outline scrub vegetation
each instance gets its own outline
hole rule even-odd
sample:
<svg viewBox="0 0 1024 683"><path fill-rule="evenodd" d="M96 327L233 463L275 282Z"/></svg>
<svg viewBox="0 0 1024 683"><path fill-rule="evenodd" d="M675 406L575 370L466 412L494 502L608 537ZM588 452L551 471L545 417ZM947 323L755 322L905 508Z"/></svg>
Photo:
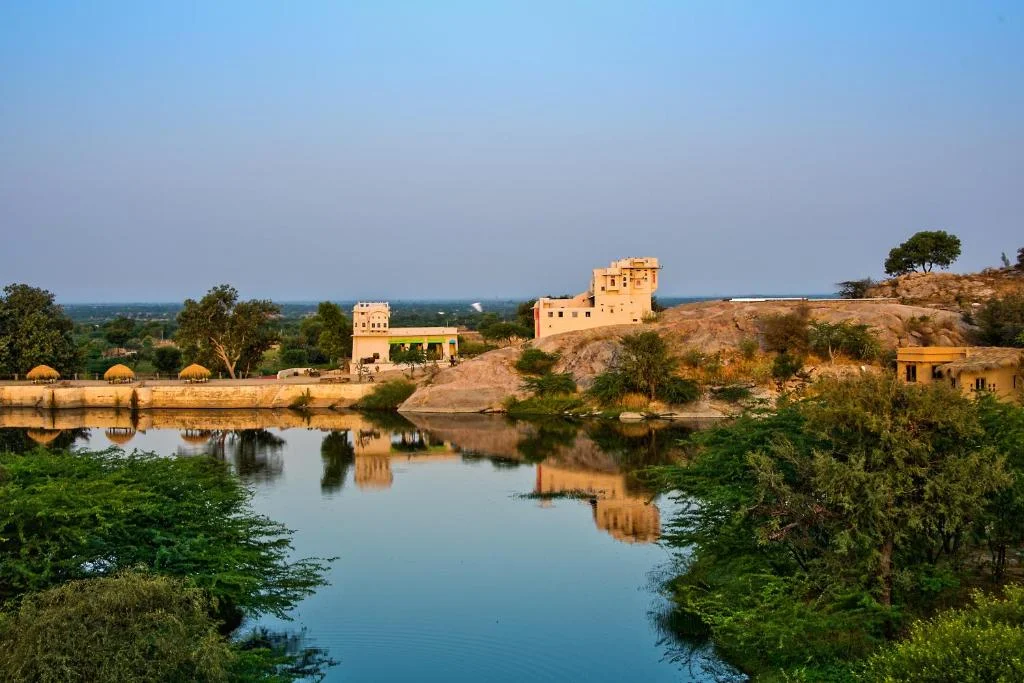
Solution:
<svg viewBox="0 0 1024 683"><path fill-rule="evenodd" d="M943 385L907 385L888 374L816 382L802 400L781 402L774 411L753 413L685 440L686 464L652 468L648 480L676 496L682 509L668 525L667 542L681 550L678 574L664 585L675 607L666 620L684 640L710 640L725 659L758 680L904 680L916 664L928 662L933 674L913 680L1002 680L986 676L997 661L1016 667L1024 615L1019 592L1008 587L1005 602L993 597L1013 578L1009 569L1022 556L1024 537L1024 409L989 398L974 401ZM960 677L976 658L981 664L973 676ZM964 604L963 612L941 612Z"/></svg>

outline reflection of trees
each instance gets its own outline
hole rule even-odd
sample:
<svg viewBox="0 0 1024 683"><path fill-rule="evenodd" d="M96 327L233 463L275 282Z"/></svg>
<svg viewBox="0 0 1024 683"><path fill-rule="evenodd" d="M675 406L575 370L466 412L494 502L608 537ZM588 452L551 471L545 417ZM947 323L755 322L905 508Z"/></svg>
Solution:
<svg viewBox="0 0 1024 683"><path fill-rule="evenodd" d="M355 461L355 450L349 439L349 430L332 431L324 437L321 446L321 455L323 462L323 470L321 480L321 491L325 493L331 493L339 491L343 486L349 469Z"/></svg>
<svg viewBox="0 0 1024 683"><path fill-rule="evenodd" d="M367 423L380 430L395 432L415 430L416 426L407 419L398 413L386 411L367 411L359 414Z"/></svg>
<svg viewBox="0 0 1024 683"><path fill-rule="evenodd" d="M255 650L269 650L274 658L280 661L280 673L285 674L280 680L308 680L321 681L326 675L326 669L336 665L336 661L331 659L326 648L315 647L308 644L308 639L304 630L296 632L280 631L271 631L263 626L245 635L237 644L242 651Z"/></svg>
<svg viewBox="0 0 1024 683"><path fill-rule="evenodd" d="M560 449L573 446L579 429L576 423L559 419L526 420L526 428L523 436L518 442L516 446L517 451L523 456L526 462L533 463L541 462L546 458L557 454Z"/></svg>
<svg viewBox="0 0 1024 683"><path fill-rule="evenodd" d="M624 424L601 421L587 424L586 429L587 436L596 443L601 450L611 456L624 472L628 475L626 480L629 490L643 491L645 487L639 485L632 473L647 467L673 463L681 451L681 443L693 430L689 427L673 424Z"/></svg>
<svg viewBox="0 0 1024 683"><path fill-rule="evenodd" d="M392 435L391 442L391 451L410 453L425 451L429 450L429 442L424 433L414 429L410 431L400 431L396 440L394 432Z"/></svg>
<svg viewBox="0 0 1024 683"><path fill-rule="evenodd" d="M264 429L252 429L250 430L225 430L211 432L211 438L208 444L208 454L231 464L241 479L249 481L261 480L267 482L273 481L283 473L283 459L281 455L286 440Z"/></svg>

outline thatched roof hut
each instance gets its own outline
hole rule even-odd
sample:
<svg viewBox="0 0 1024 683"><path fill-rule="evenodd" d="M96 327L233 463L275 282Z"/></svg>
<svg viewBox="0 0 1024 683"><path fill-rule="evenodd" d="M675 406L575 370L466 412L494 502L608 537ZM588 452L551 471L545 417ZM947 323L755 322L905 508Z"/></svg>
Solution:
<svg viewBox="0 0 1024 683"><path fill-rule="evenodd" d="M131 381L135 378L135 374L133 370L125 365L121 364L116 364L109 368L104 374L104 380L111 382L120 382Z"/></svg>
<svg viewBox="0 0 1024 683"><path fill-rule="evenodd" d="M1006 367L1011 367L1024 365L1024 351L1016 348L994 347L968 347L966 358L941 365L942 369L948 372L957 373L964 371L981 372Z"/></svg>
<svg viewBox="0 0 1024 683"><path fill-rule="evenodd" d="M211 371L203 366L196 364L191 364L182 370L178 375L179 379L191 381L204 380L209 379L211 375Z"/></svg>
<svg viewBox="0 0 1024 683"><path fill-rule="evenodd" d="M60 378L60 373L53 368L46 365L38 365L30 370L26 375L27 379L35 382L42 381L53 381Z"/></svg>
<svg viewBox="0 0 1024 683"><path fill-rule="evenodd" d="M41 445L46 445L52 442L61 434L63 430L35 429L26 429L26 436L35 442Z"/></svg>
<svg viewBox="0 0 1024 683"><path fill-rule="evenodd" d="M121 446L129 442L134 437L136 430L132 428L112 428L114 427L105 429L105 435L110 441L116 445Z"/></svg>

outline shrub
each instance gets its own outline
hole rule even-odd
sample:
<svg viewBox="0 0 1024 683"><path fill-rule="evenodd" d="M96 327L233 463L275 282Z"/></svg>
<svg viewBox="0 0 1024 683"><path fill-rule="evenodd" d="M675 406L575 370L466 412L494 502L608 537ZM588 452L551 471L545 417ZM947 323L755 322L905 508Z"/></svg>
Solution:
<svg viewBox="0 0 1024 683"><path fill-rule="evenodd" d="M698 349L694 348L690 348L683 352L681 359L684 365L691 368L698 368L702 366L706 359L706 355Z"/></svg>
<svg viewBox="0 0 1024 683"><path fill-rule="evenodd" d="M975 592L973 606L962 610L949 610L928 621L919 621L914 624L907 639L884 649L870 658L865 668L865 679L875 681L916 681L927 682L956 681L964 683L1010 682L1024 680L1024 588L1011 586L1006 588L1006 599L1000 599Z"/></svg>
<svg viewBox="0 0 1024 683"><path fill-rule="evenodd" d="M832 323L822 321L809 323L809 348L822 357L826 356L833 361L838 353L843 353L857 360L874 360L880 352L880 345L875 335L867 324L854 324L847 321Z"/></svg>
<svg viewBox="0 0 1024 683"><path fill-rule="evenodd" d="M809 340L809 310L806 306L802 306L791 313L771 315L761 319L761 328L766 350L784 353L804 353L808 350Z"/></svg>
<svg viewBox="0 0 1024 683"><path fill-rule="evenodd" d="M1017 262L1015 267L1019 270L1024 270L1024 246L1018 250L1017 255Z"/></svg>
<svg viewBox="0 0 1024 683"><path fill-rule="evenodd" d="M157 371L162 373L171 375L175 374L181 369L182 359L182 353L176 346L162 346L155 349L153 359L153 364Z"/></svg>
<svg viewBox="0 0 1024 683"><path fill-rule="evenodd" d="M280 364L284 367L288 368L299 367L305 367L308 363L308 356L305 348L288 348L281 352L280 357Z"/></svg>
<svg viewBox="0 0 1024 683"><path fill-rule="evenodd" d="M755 338L745 337L738 343L738 348L741 355L745 360L752 360L756 355L760 348L758 341Z"/></svg>
<svg viewBox="0 0 1024 683"><path fill-rule="evenodd" d="M772 375L780 384L786 382L802 369L803 365L803 359L798 356L786 353L781 353L773 359L772 370Z"/></svg>
<svg viewBox="0 0 1024 683"><path fill-rule="evenodd" d="M876 284L870 277L857 280L844 281L837 283L839 290L838 294L841 298L850 299L858 299L866 297L869 289Z"/></svg>
<svg viewBox="0 0 1024 683"><path fill-rule="evenodd" d="M234 657L229 641L219 636L206 593L180 579L128 572L112 577L73 581L27 597L7 621L0 622L0 678L11 681L100 681L227 680Z"/></svg>
<svg viewBox="0 0 1024 683"><path fill-rule="evenodd" d="M732 403L736 403L751 397L751 391L748 387L741 385L731 385L712 389L711 394L716 399Z"/></svg>
<svg viewBox="0 0 1024 683"><path fill-rule="evenodd" d="M507 413L511 416L556 415L571 414L586 407L583 400L576 395L564 395L535 396L522 400L518 400L513 397L509 398L505 405Z"/></svg>
<svg viewBox="0 0 1024 683"><path fill-rule="evenodd" d="M523 387L538 396L543 397L572 394L576 392L576 384L571 373L548 373L535 377L529 377L524 380Z"/></svg>
<svg viewBox="0 0 1024 683"><path fill-rule="evenodd" d="M605 406L617 403L621 397L629 391L629 385L623 374L614 370L608 370L595 377L587 393L601 405Z"/></svg>
<svg viewBox="0 0 1024 683"><path fill-rule="evenodd" d="M979 336L982 343L995 346L1022 346L1019 337L1024 331L1024 295L1016 294L990 300L977 312L976 319L979 329Z"/></svg>
<svg viewBox="0 0 1024 683"><path fill-rule="evenodd" d="M551 371L551 370L559 358L558 354L548 353L536 348L530 347L526 347L521 353L514 366L517 371L523 374L534 375L542 375Z"/></svg>
<svg viewBox="0 0 1024 683"><path fill-rule="evenodd" d="M631 410L641 410L647 408L649 404L648 398L642 394L633 392L628 392L621 396L618 403L621 407Z"/></svg>
<svg viewBox="0 0 1024 683"><path fill-rule="evenodd" d="M692 402L698 400L701 395L700 387L695 381L672 376L665 380L659 389L657 398L671 404L683 404Z"/></svg>
<svg viewBox="0 0 1024 683"><path fill-rule="evenodd" d="M411 382L399 379L390 381L377 385L369 394L358 401L356 407L365 410L394 410L413 394L417 386Z"/></svg>

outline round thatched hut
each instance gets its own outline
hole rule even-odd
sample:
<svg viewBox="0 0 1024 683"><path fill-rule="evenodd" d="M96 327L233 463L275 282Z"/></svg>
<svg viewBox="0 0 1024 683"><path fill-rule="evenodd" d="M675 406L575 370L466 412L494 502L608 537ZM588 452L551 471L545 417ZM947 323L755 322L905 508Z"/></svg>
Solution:
<svg viewBox="0 0 1024 683"><path fill-rule="evenodd" d="M191 364L178 373L179 378L188 382L207 382L211 375L211 371L201 365L195 364Z"/></svg>
<svg viewBox="0 0 1024 683"><path fill-rule="evenodd" d="M112 384L131 383L135 378L135 374L133 370L125 365L121 364L116 364L108 369L103 376L105 380Z"/></svg>
<svg viewBox="0 0 1024 683"><path fill-rule="evenodd" d="M38 365L30 370L25 377L34 383L38 384L43 383L51 383L60 378L60 373L51 367L44 365Z"/></svg>

